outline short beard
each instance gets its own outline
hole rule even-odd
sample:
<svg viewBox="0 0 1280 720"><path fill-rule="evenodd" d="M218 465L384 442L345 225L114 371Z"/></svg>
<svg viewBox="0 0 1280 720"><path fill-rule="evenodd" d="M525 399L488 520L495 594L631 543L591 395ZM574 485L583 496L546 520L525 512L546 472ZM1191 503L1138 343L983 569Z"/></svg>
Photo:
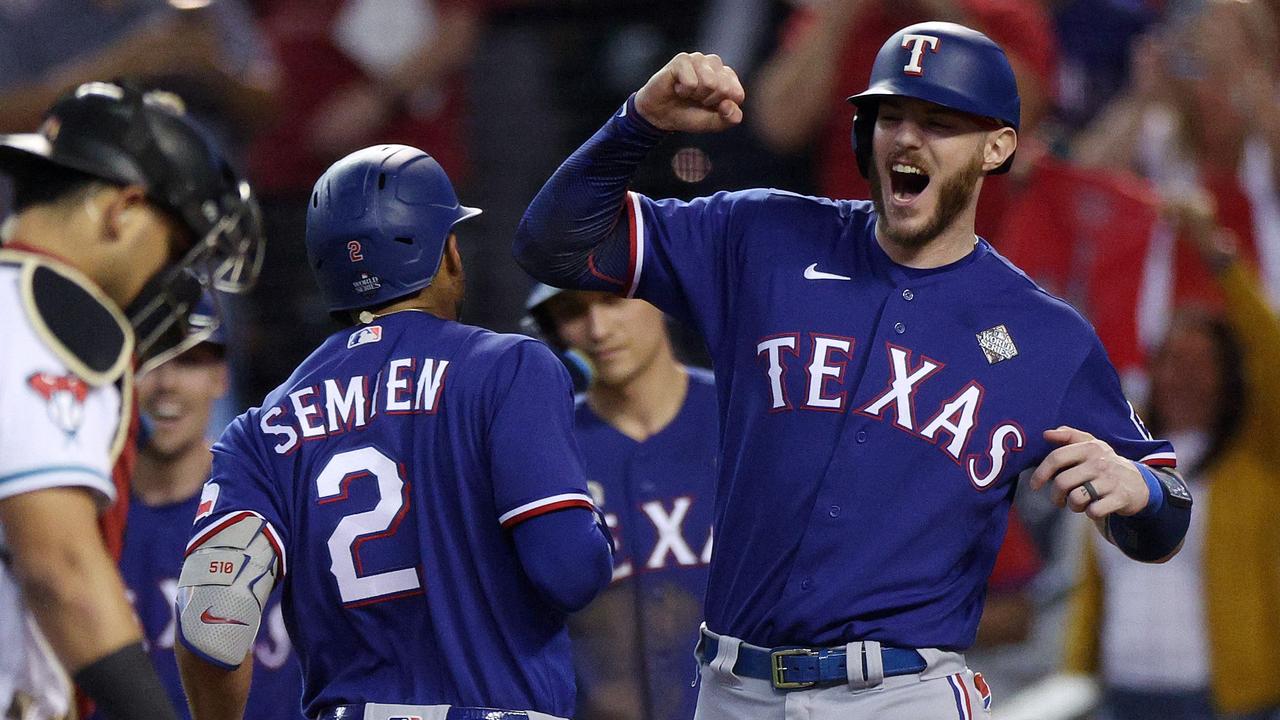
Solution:
<svg viewBox="0 0 1280 720"><path fill-rule="evenodd" d="M967 205L978 181L984 174L981 155L975 154L970 164L954 176L943 183L939 189L939 201L933 217L919 230L913 233L896 232L890 229L885 210L886 205L884 187L881 182L879 169L874 167L869 179L873 204L878 215L877 232L886 239L903 248L918 249L925 246L947 228Z"/></svg>

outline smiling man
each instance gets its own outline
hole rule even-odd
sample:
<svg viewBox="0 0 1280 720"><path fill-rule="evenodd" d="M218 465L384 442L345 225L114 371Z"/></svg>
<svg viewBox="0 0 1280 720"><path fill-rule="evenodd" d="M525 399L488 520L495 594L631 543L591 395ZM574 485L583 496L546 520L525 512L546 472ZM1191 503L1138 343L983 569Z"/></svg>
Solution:
<svg viewBox="0 0 1280 720"><path fill-rule="evenodd" d="M714 55L679 54L654 75L546 184L527 211L516 238L516 259L543 283L640 297L701 330L713 358L721 416L721 457L714 516L715 538L699 656L703 664L696 718L846 718L970 718L990 708L990 691L959 654L972 643L1019 473L1032 467L1031 487L1048 487L1055 502L1096 520L1103 534L1133 559L1156 562L1177 552L1190 518L1190 497L1175 472L1173 447L1149 435L1122 394L1118 378L1092 328L1074 309L1039 288L974 233L975 208L985 175L1005 171L1017 146L1020 98L1008 59L988 37L962 26L936 22L906 27L880 49L867 90L854 96L853 158L875 186L873 202L821 199L762 189L720 194L687 202L650 199L626 189L641 160L670 131L719 131L741 122L745 95L735 73Z"/></svg>

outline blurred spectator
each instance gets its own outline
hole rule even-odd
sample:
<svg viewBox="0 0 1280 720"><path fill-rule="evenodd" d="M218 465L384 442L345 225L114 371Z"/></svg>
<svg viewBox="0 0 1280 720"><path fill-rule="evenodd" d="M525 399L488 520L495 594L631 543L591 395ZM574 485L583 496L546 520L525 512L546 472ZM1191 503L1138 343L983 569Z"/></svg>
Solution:
<svg viewBox="0 0 1280 720"><path fill-rule="evenodd" d="M201 492L211 468L210 442L205 433L215 402L228 390L224 332L220 327L206 340L141 376L137 383L138 402L148 427L137 456L120 568L145 636L151 659L180 717L190 717L174 654L178 578L191 526L207 497ZM276 720L300 717L301 669L286 630L280 606L280 588L270 595L259 634L252 650L255 672L245 720ZM203 303L192 318L198 322L208 319L214 308ZM90 718L102 720L100 712Z"/></svg>
<svg viewBox="0 0 1280 720"><path fill-rule="evenodd" d="M798 152L812 143L815 151L820 194L835 198L868 198L867 182L859 175L849 146L853 109L844 99L864 87L877 52L885 39L906 25L928 20L954 21L982 31L1005 49L1016 74L1022 102L1020 140L1032 132L1046 111L1053 91L1057 51L1049 19L1040 4L1023 0L820 0L798 7L784 26L780 48L761 71L756 83L748 85L748 116L764 139L779 151ZM980 203L977 229L984 235L984 206ZM990 185L983 192L983 201L990 192Z"/></svg>
<svg viewBox="0 0 1280 720"><path fill-rule="evenodd" d="M249 358L237 366L252 369L252 375L240 379L248 401L255 401L284 379L309 351L332 330L310 273L297 272L306 262L303 240L307 201L314 183L328 165L355 149L380 142L407 144L425 149L456 179L464 176L465 157L462 118L464 75L479 27L483 4L466 0L265 0L259 3L265 29L279 56L283 81L278 120L260 135L252 150L251 174L260 190L269 242L261 280L250 299L257 322L243 347Z"/></svg>
<svg viewBox="0 0 1280 720"><path fill-rule="evenodd" d="M1147 418L1153 431L1173 441L1197 507L1182 552L1165 566L1141 566L1125 562L1101 543L1086 544L1083 580L1073 599L1066 660L1068 671L1098 673L1104 687L1103 717L1127 720L1201 718L1275 718L1280 710L1280 678L1274 671L1275 649L1280 642L1280 526L1274 516L1280 501L1280 484L1275 475L1275 429L1280 421L1280 324L1261 296L1254 277L1220 239L1231 233L1214 229L1204 200L1176 202L1173 207L1194 247L1227 298L1223 316L1189 308L1177 314L1151 361L1152 390Z"/></svg>
<svg viewBox="0 0 1280 720"><path fill-rule="evenodd" d="M1280 106L1277 102L1280 51L1273 5L1256 0L1209 0L1196 12L1177 11L1162 28L1141 38L1132 54L1131 84L1078 139L1072 151L1078 162L1094 167L1135 170L1152 179L1164 194L1175 195L1204 191L1213 196L1220 222L1240 238L1242 258L1260 268L1263 287L1273 303L1280 302L1280 177ZM1165 313L1175 300L1221 301L1215 281L1189 250L1167 243L1155 248L1147 260L1146 292L1161 301Z"/></svg>
<svg viewBox="0 0 1280 720"><path fill-rule="evenodd" d="M159 88L179 93L188 105L188 111L216 129L225 145L238 145L270 118L277 79L275 63L248 7L240 0L131 0L15 0L0 3L0 132L13 132L37 126L44 111L60 93L82 82L122 77L137 80L145 88Z"/></svg>
<svg viewBox="0 0 1280 720"><path fill-rule="evenodd" d="M1084 126L1125 86L1128 76L1130 50L1135 38L1158 19L1155 4L1144 0L1047 0L1046 4L1050 7L1061 53L1057 79L1057 93L1053 116L1070 131Z"/></svg>

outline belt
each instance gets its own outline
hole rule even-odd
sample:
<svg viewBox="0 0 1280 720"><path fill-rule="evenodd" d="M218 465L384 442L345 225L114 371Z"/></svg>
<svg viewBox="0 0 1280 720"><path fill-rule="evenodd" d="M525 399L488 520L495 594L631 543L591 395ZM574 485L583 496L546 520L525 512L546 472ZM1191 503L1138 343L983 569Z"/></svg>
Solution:
<svg viewBox="0 0 1280 720"><path fill-rule="evenodd" d="M814 649L795 647L770 649L756 648L742 643L732 672L740 676L769 680L778 689L800 689L823 685L843 684L848 682L847 655L844 647ZM928 663L917 650L881 647L880 651L882 659L884 677L914 674L924 671ZM718 652L718 642L704 631L698 654L703 663L711 664ZM865 671L866 658L858 658Z"/></svg>
<svg viewBox="0 0 1280 720"><path fill-rule="evenodd" d="M529 714L523 711L511 711L487 708L450 706L444 720L528 720ZM317 720L365 720L365 704L349 704L329 707L317 716ZM397 709L396 714L388 715L389 720L420 720L425 716L412 713L435 711L443 706L420 706L416 711L410 706L400 706L404 709Z"/></svg>

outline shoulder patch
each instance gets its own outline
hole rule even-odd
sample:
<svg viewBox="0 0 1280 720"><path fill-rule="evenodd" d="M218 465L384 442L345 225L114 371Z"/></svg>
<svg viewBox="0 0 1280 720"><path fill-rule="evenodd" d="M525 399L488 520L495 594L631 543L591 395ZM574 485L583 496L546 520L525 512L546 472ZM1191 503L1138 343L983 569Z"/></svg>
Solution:
<svg viewBox="0 0 1280 720"><path fill-rule="evenodd" d="M23 264L20 279L20 292L24 310L35 332L69 369L91 386L97 387L117 380L127 367L133 350L133 334L125 316L109 299L86 278L72 268L31 255Z"/></svg>

